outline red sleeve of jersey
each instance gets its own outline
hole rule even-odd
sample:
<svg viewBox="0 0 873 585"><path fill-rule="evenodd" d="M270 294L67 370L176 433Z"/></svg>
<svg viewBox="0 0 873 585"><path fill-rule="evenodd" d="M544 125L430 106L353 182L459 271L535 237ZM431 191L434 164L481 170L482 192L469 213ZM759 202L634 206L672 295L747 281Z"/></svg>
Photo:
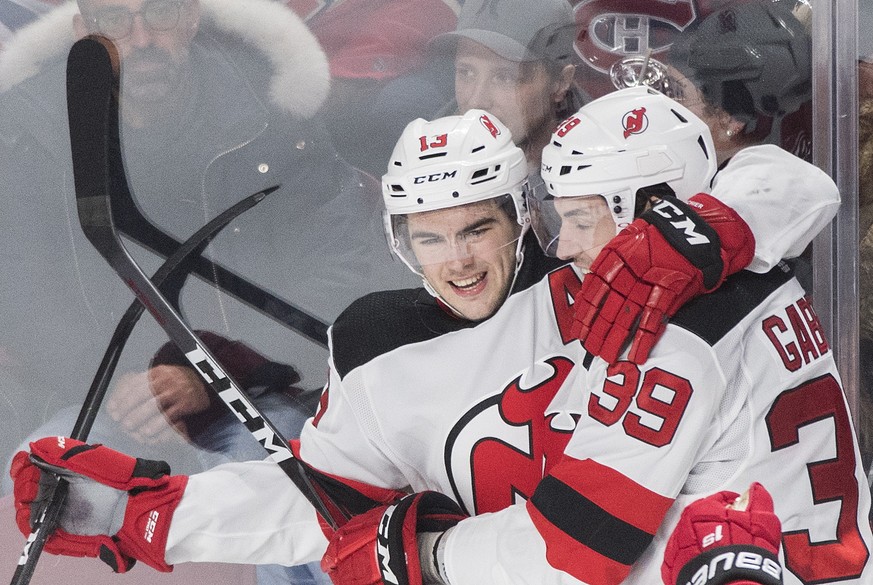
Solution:
<svg viewBox="0 0 873 585"><path fill-rule="evenodd" d="M589 459L579 460L565 456L540 483L527 505L528 513L546 544L547 560L553 567L562 570L591 585L612 585L620 583L628 574L631 566L642 554L651 541L673 500L652 492L616 471Z"/></svg>
<svg viewBox="0 0 873 585"><path fill-rule="evenodd" d="M375 486L321 471L305 463L300 456L300 439L294 439L290 441L291 451L307 470L308 476L334 518L351 517L364 513L376 507L388 504L409 494L407 492ZM327 522L319 515L319 522L323 532L328 539L332 538L333 530Z"/></svg>

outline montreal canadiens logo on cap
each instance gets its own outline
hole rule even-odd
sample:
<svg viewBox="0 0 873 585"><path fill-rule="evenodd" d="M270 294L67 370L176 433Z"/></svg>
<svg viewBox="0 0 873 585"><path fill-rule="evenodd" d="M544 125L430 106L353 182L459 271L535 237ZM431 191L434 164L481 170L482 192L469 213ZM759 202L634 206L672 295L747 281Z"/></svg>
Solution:
<svg viewBox="0 0 873 585"><path fill-rule="evenodd" d="M642 107L626 113L622 119L622 125L624 129L624 138L628 138L631 134L640 134L646 131L648 124L648 119L646 115L646 108Z"/></svg>

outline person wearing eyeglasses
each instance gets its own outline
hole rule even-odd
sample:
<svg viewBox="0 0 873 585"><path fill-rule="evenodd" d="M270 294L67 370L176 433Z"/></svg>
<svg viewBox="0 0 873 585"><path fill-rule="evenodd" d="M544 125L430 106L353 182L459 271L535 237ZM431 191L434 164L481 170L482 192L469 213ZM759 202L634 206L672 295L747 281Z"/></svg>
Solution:
<svg viewBox="0 0 873 585"><path fill-rule="evenodd" d="M108 38L116 48L115 67L120 73L121 148L135 204L153 226L180 242L240 199L276 184L281 188L238 218L214 239L203 255L257 288L307 313L326 326L354 299L377 288L399 288L415 282L401 266L391 263L381 230L379 185L339 158L317 114L329 91L329 68L324 52L299 17L282 4L266 0L83 0L62 5L8 39L0 55L0 268L4 275L0 289L0 407L10 424L0 435L0 461L7 461L26 437L69 433L114 328L133 297L83 237L76 218L66 116L65 61L72 41L92 33ZM90 438L171 459L183 469L202 469L223 461L264 457L264 450L169 349L159 351L167 339L146 315L132 332ZM216 267L207 265L172 291L187 319L235 376L244 365L248 374L237 380L284 435L292 439L314 408L317 396L289 388L321 389L326 379L327 349L292 330L272 301L233 290ZM150 275L174 248L133 218L135 210L129 202L119 210L131 253ZM267 357L253 360L251 349Z"/></svg>
<svg viewBox="0 0 873 585"><path fill-rule="evenodd" d="M189 0L150 0L143 2L122 2L98 0L81 0L81 13L74 16L74 25L78 36L95 33L105 35L113 41L124 64L124 91L127 122L136 127L142 127L152 118L159 118L166 114L166 108L189 98L194 88L194 80L191 74L192 40L198 29L200 14L199 3Z"/></svg>

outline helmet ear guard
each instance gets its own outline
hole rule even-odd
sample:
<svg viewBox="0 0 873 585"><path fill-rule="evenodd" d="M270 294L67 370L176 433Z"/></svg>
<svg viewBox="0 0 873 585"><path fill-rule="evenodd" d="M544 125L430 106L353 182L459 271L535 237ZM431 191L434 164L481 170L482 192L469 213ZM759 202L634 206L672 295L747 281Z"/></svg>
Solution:
<svg viewBox="0 0 873 585"><path fill-rule="evenodd" d="M684 201L707 188L717 169L716 155L710 132L706 124L681 104L646 86L638 86L610 93L586 105L560 125L543 151L541 172L545 188L533 194L531 205L536 214L543 214L545 209L554 205L553 199L598 195L605 200L616 226L616 233L628 225L640 210L638 195L659 195L671 192ZM560 230L560 220L555 212L534 218L535 231L546 254L553 249Z"/></svg>

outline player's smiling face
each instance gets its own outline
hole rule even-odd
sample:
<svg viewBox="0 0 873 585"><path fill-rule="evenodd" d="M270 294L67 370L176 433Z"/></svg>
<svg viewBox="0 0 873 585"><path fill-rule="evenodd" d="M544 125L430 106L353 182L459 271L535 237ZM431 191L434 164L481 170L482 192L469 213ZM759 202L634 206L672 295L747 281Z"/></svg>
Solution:
<svg viewBox="0 0 873 585"><path fill-rule="evenodd" d="M408 230L410 245L423 274L436 293L464 317L471 320L480 320L490 317L505 300L514 277L516 264L516 244L522 228L495 200L484 201L440 210L412 214L408 216Z"/></svg>

